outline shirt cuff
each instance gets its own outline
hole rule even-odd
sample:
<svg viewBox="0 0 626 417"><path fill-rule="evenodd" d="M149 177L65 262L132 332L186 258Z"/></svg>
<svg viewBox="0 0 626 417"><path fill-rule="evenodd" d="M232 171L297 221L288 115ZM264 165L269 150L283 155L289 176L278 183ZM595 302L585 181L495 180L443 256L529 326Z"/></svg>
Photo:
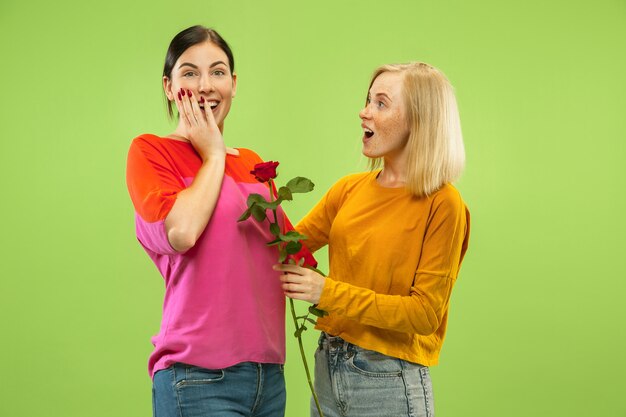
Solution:
<svg viewBox="0 0 626 417"><path fill-rule="evenodd" d="M338 282L329 277L326 277L325 283L319 300L315 308L329 312L333 305L333 296L336 290Z"/></svg>

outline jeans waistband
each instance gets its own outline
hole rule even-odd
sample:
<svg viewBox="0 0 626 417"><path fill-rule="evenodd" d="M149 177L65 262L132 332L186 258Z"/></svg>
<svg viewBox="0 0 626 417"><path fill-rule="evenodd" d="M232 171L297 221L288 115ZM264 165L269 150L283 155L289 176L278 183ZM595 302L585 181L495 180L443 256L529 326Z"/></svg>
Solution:
<svg viewBox="0 0 626 417"><path fill-rule="evenodd" d="M284 364L265 363L253 362L240 362L231 366L223 368L217 368L213 369L205 368L195 365L179 362L172 364L168 369L172 368L181 371L193 370L202 369L210 371L234 369L239 368L251 367L259 369L268 370L277 367L282 370L284 368Z"/></svg>
<svg viewBox="0 0 626 417"><path fill-rule="evenodd" d="M324 332L321 332L318 344L321 349L336 351L354 352L358 347L346 341L340 337L336 336L332 336Z"/></svg>

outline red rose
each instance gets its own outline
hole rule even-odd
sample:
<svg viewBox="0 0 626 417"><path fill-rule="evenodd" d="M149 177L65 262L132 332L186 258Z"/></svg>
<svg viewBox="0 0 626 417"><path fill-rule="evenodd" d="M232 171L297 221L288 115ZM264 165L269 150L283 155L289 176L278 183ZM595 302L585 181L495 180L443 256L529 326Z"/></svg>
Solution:
<svg viewBox="0 0 626 417"><path fill-rule="evenodd" d="M300 265L300 259L305 259L302 266L307 267L312 267L317 268L318 263L308 248L304 243L303 240L299 240L302 246L299 252L287 256L285 263L288 263L288 259L292 259L296 265ZM285 224L285 233L286 233L295 229L289 219L285 216L284 220Z"/></svg>
<svg viewBox="0 0 626 417"><path fill-rule="evenodd" d="M254 175L256 179L260 182L266 182L277 177L276 169L280 162L271 161L259 163L254 166L254 170L249 172Z"/></svg>

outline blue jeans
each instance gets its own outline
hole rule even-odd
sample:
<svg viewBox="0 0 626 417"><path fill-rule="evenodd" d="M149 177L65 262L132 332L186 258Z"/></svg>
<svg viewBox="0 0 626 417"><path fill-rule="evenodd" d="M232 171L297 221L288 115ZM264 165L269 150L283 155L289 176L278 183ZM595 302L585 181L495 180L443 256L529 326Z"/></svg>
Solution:
<svg viewBox="0 0 626 417"><path fill-rule="evenodd" d="M245 362L228 368L213 370L177 363L166 369L158 371L154 376L153 387L153 417L227 417L236 416L259 417L284 417L286 397L283 365Z"/></svg>
<svg viewBox="0 0 626 417"><path fill-rule="evenodd" d="M432 385L428 367L385 355L353 345L338 337L333 337L322 333L315 356L315 388L325 417L434 417ZM314 402L311 398L310 411L311 416L320 417Z"/></svg>

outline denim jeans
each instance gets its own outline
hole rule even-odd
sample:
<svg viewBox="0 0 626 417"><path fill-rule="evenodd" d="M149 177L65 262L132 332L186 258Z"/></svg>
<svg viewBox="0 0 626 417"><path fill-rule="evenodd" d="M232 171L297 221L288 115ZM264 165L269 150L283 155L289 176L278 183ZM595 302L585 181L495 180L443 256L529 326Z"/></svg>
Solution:
<svg viewBox="0 0 626 417"><path fill-rule="evenodd" d="M406 361L361 348L349 343L338 337L333 337L322 333L318 348L315 354L315 388L325 417L434 417L432 385L428 367ZM320 417L314 402L311 398L311 416Z"/></svg>
<svg viewBox="0 0 626 417"><path fill-rule="evenodd" d="M166 369L158 371L154 376L153 387L153 417L227 417L236 416L259 417L284 417L286 396L283 365L245 362L228 368L213 370L177 363Z"/></svg>

